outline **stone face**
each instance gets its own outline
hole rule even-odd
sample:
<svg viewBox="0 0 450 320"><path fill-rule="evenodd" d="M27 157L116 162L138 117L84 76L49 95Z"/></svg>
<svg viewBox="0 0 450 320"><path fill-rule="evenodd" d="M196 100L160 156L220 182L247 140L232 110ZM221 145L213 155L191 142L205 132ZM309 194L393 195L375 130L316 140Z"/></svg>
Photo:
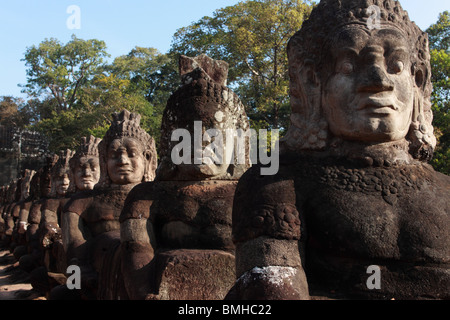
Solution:
<svg viewBox="0 0 450 320"><path fill-rule="evenodd" d="M127 110L123 110L122 112L113 114L113 118L110 129L106 133L99 145L98 144L101 175L99 183L99 188L106 188L113 184L123 185L132 184L153 180L157 164L157 156L154 139L140 127L140 115L135 113L131 113ZM136 154L133 158L127 155L125 151ZM121 163L126 160L126 164Z"/></svg>
<svg viewBox="0 0 450 320"><path fill-rule="evenodd" d="M436 143L431 123L432 119L430 96L432 90L431 81L430 59L427 35L409 20L407 12L402 9L398 1L344 1L330 0L321 2L310 18L291 39L288 46L289 67L291 79L291 102L292 108L291 125L285 140L288 148L298 150L323 150L332 146L336 137L375 143L405 139L410 143L411 152L415 158L428 160ZM372 30L370 36L361 32L370 29L369 16L364 14L372 4L377 6L381 9L380 26ZM395 47L403 49L391 51L395 55L381 59L372 53L372 58L368 60L356 59L367 51L382 47ZM336 109L337 103L341 103L354 123L349 126ZM350 138L348 130L360 129L360 136ZM358 55L348 56L353 46ZM327 94L322 97L320 93L326 89ZM409 100L414 95L415 101ZM340 101L348 98L349 102ZM400 52L406 50L406 55Z"/></svg>
<svg viewBox="0 0 450 320"><path fill-rule="evenodd" d="M98 144L100 143L101 139L91 136L87 137L83 137L77 151L71 159L69 164L70 166L73 183L78 191L92 190L98 182L100 177L100 170L99 159Z"/></svg>
<svg viewBox="0 0 450 320"><path fill-rule="evenodd" d="M216 72L208 68L204 69L198 67L183 75L183 79L189 77L189 81L185 82L169 99L163 115L161 130L160 153L160 164L157 170L158 180L185 180L189 181L204 180L237 180L250 165L248 159L248 151L246 161L239 161L235 158L227 160L225 155L222 161L215 161L205 162L208 156L205 152L207 138L204 133L210 130L220 131L223 141L222 147L226 146L227 130L235 130L241 129L244 133L249 127L248 120L242 103L235 93L219 82L216 82L210 72ZM187 142L187 150L182 151L191 153L191 159L187 159L180 164L175 164L172 152L179 144L172 135L180 130L189 134L190 141ZM231 156L233 151L229 146L228 149L223 148L223 155L227 152ZM196 160L196 153L203 159ZM195 138L200 142L198 146L195 142ZM220 64L220 62L211 62L210 64ZM196 122L199 126L196 131ZM186 72L192 69L186 68ZM244 148L248 150L248 144ZM221 73L226 72L220 69Z"/></svg>
<svg viewBox="0 0 450 320"><path fill-rule="evenodd" d="M431 91L429 55L426 35L408 17L397 2L322 0L301 29L291 38L288 50L291 80L292 125L281 143L280 170L275 176L260 176L259 166L254 166L243 175L237 186L233 209L233 238L236 244L237 282L228 296L235 299L306 299L310 297L386 299L447 299L450 295L450 228L449 177L436 172L425 162L430 159L436 142L431 124L430 95ZM371 4L380 6L382 13L380 28L369 30L367 9ZM381 289L370 289L367 284L369 266L378 266L381 274ZM275 270L290 270L299 278L295 281L281 281L290 277L285 274L276 275Z"/></svg>

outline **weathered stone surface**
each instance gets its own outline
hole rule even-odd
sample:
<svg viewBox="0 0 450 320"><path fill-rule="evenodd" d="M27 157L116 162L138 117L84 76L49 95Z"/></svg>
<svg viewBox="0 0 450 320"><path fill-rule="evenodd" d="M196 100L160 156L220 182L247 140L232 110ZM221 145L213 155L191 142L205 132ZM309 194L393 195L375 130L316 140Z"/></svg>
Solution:
<svg viewBox="0 0 450 320"><path fill-rule="evenodd" d="M270 266L260 268L256 267L246 272L238 278L234 286L229 292L226 297L227 300L307 300L310 298L308 294L308 285L302 269L289 267Z"/></svg>
<svg viewBox="0 0 450 320"><path fill-rule="evenodd" d="M41 217L39 224L39 229L40 245L43 251L44 260L44 264L49 272L65 272L66 262L57 258L64 257L64 252L58 252L63 250L62 243L61 216L63 207L67 202L74 189L73 183L70 179L70 172L69 163L75 152L71 150L67 150L60 153L58 160L51 171L51 197L43 202L40 208Z"/></svg>
<svg viewBox="0 0 450 320"><path fill-rule="evenodd" d="M50 155L46 157L46 164L42 168L38 170L34 177L36 179L32 184L32 193L37 199L33 202L29 210L26 233L25 237L27 242L28 254L20 259L20 265L26 271L31 272L32 269L42 265L43 261L43 253L40 238L39 228L42 216L41 211L41 207L51 196L51 173L52 169L57 163L59 156L57 155Z"/></svg>
<svg viewBox="0 0 450 320"><path fill-rule="evenodd" d="M212 81L219 84L223 86L227 86L228 70L228 64L224 61L216 60L212 59L206 55L203 54L194 58L188 57L184 55L181 55L179 61L179 72L182 79L183 84L187 84L194 79L188 74L200 69L204 71L204 73L208 75Z"/></svg>
<svg viewBox="0 0 450 320"><path fill-rule="evenodd" d="M7 127L0 125L0 171L2 174L0 177L0 185L5 185L19 176L23 170L27 169L36 171L45 165L45 159L48 153L49 155L48 146L49 144L46 138L39 133L12 127Z"/></svg>
<svg viewBox="0 0 450 320"><path fill-rule="evenodd" d="M155 263L156 265L158 295L149 295L146 299L175 300L222 300L233 285L235 278L234 268L235 266L234 255L218 250L194 250L183 249L163 252L157 255Z"/></svg>

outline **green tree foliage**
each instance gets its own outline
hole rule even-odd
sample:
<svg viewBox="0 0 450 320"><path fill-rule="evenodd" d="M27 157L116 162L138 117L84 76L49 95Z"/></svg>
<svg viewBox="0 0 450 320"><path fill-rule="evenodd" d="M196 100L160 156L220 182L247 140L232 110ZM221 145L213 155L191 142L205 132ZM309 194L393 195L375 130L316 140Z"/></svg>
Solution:
<svg viewBox="0 0 450 320"><path fill-rule="evenodd" d="M30 100L28 103L25 103L23 99L10 96L2 96L0 99L0 125L11 127L24 128L28 125L33 121L33 112L32 105L33 101Z"/></svg>
<svg viewBox="0 0 450 320"><path fill-rule="evenodd" d="M137 46L126 55L115 58L112 64L105 68L112 74L123 80L127 80L129 84L129 91L145 98L152 107L144 110L142 116L142 125L155 139L157 144L159 143L160 129L163 111L170 94L175 91L179 83L179 78L174 64L169 56L161 53L156 48L145 48Z"/></svg>
<svg viewBox="0 0 450 320"><path fill-rule="evenodd" d="M28 78L23 90L32 98L27 105L36 118L31 127L50 138L50 151L56 151L66 148L75 148L81 137L90 134L101 138L108 128L112 113L125 109L140 113L142 117L141 126L153 135L158 135L162 111L155 109L152 103L159 94L158 84L161 66L166 62L165 55L157 53L155 49L135 47L127 56L116 58L111 65L107 65L104 60L108 55L105 42L97 40L83 40L74 37L65 45L55 39L45 40L37 46L29 47L25 54Z"/></svg>
<svg viewBox="0 0 450 320"><path fill-rule="evenodd" d="M24 87L23 91L31 96L40 97L46 94L51 96L56 101L55 110L57 113L71 108L77 101L79 90L96 74L103 63L105 58L109 56L106 51L106 44L102 41L94 39L90 40L82 40L73 35L71 40L65 45L53 38L46 39L37 46L32 46L26 49L24 60L27 67L27 83Z"/></svg>
<svg viewBox="0 0 450 320"><path fill-rule="evenodd" d="M217 10L212 17L205 17L187 27L179 29L175 35L170 53L174 55L179 54L194 56L204 53L216 59L224 60L230 64L229 84L241 98L254 128L286 128L288 124L288 117L290 113L289 98L289 82L286 50L287 42L294 33L299 30L304 20L307 19L312 9L311 2L297 0L252 0L240 2L236 5Z"/></svg>
<svg viewBox="0 0 450 320"><path fill-rule="evenodd" d="M439 142L432 163L435 169L446 174L450 174L450 114L449 116L450 107L450 16L449 12L445 11L439 15L438 21L426 30L429 35L431 58L433 90L432 99L432 105L434 116L434 123L435 132Z"/></svg>
<svg viewBox="0 0 450 320"><path fill-rule="evenodd" d="M139 95L130 90L130 81L125 79L120 79L114 75L109 75L99 74L92 81L89 86L80 89L78 103L71 108L57 113L53 111L52 115L38 122L34 127L37 130L44 133L51 138L49 148L54 151L66 148L75 148L79 141L79 138L91 134L98 137L103 137L109 127L112 113L125 109L134 112L140 113L144 119L142 127L148 131L152 128L152 122L144 116L152 113L152 105L141 95ZM45 101L51 103L51 101Z"/></svg>

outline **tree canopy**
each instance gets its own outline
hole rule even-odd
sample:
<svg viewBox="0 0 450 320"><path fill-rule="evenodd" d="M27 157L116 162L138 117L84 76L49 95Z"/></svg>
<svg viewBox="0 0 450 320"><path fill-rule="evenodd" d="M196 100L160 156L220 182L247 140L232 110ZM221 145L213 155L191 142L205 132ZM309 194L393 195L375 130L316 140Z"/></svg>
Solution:
<svg viewBox="0 0 450 320"><path fill-rule="evenodd" d="M429 36L431 58L433 90L432 99L432 105L434 116L434 121L433 123L438 141L438 145L432 163L435 169L446 174L450 174L450 117L449 113L450 109L450 13L446 11L439 15L438 21L426 30Z"/></svg>
<svg viewBox="0 0 450 320"><path fill-rule="evenodd" d="M50 150L55 152L64 148L74 148L78 143L80 137L90 134L101 138L108 129L111 113L125 109L143 114L143 128L155 135L159 134L158 121L159 113L155 111L148 97L153 98L154 94L150 93L150 78L149 73L157 73L165 62L164 57L152 48L134 48L128 56L116 58L111 64L107 64L105 60L109 55L106 50L106 44L99 40L85 40L72 36L72 40L65 45L54 39L46 39L37 46L28 47L24 59L27 69L27 83L22 90L34 99L27 104L36 115L37 122L31 123L33 128L50 138Z"/></svg>
<svg viewBox="0 0 450 320"><path fill-rule="evenodd" d="M23 91L31 96L38 97L45 93L52 96L56 103L56 111L59 112L70 109L77 101L79 90L97 73L105 58L109 56L106 51L106 44L102 41L94 39L90 40L82 40L73 35L71 41L64 45L55 38L46 39L37 46L32 46L26 49L24 60L27 67L27 83L24 87Z"/></svg>

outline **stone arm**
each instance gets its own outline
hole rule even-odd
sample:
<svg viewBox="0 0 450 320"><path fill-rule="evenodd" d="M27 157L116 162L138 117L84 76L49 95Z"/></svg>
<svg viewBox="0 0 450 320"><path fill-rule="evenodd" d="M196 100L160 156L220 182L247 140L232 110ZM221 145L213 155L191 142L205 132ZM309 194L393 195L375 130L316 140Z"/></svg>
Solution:
<svg viewBox="0 0 450 320"><path fill-rule="evenodd" d="M130 192L126 200L120 217L121 249L121 253L122 257L121 266L124 283L129 298L133 300L140 300L144 299L150 294L154 294L154 276L152 260L154 256L153 239L153 234L152 224L150 220L150 208L153 202L154 194L153 189L155 184L150 182L138 185Z"/></svg>
<svg viewBox="0 0 450 320"><path fill-rule="evenodd" d="M46 201L41 210L40 232L41 240L41 245L45 248L49 247L56 239L60 238L61 231L58 222L58 217L57 212L59 208L59 199L50 199Z"/></svg>
<svg viewBox="0 0 450 320"><path fill-rule="evenodd" d="M32 206L32 202L26 202L21 208L19 214L17 229L18 227L18 233L23 235L24 233L25 235L28 225L28 220L31 204Z"/></svg>
<svg viewBox="0 0 450 320"><path fill-rule="evenodd" d="M8 236L12 236L12 235L14 228L14 219L13 212L15 204L11 204L7 209L5 215L5 234Z"/></svg>
<svg viewBox="0 0 450 320"><path fill-rule="evenodd" d="M297 201L294 184L294 180L280 174L273 176L260 176L260 168L256 166L247 171L240 180L236 190L233 207L233 240L236 246L236 273L237 281L227 296L227 299L249 299L286 300L309 299L309 294L306 276L303 269L299 245L301 234L301 218L296 205Z"/></svg>
<svg viewBox="0 0 450 320"><path fill-rule="evenodd" d="M67 261L68 265L77 264L77 265L86 263L88 259L87 247L86 243L89 237L89 233L86 229L83 223L82 219L77 213L69 212L64 212L61 217L62 231L62 237L64 249L66 253Z"/></svg>
<svg viewBox="0 0 450 320"><path fill-rule="evenodd" d="M82 289L90 290L97 287L97 275L90 262L89 251L89 241L92 237L89 229L79 214L70 211L66 211L61 214L61 219L62 239L67 265L68 266L74 265L80 267L81 273L81 285Z"/></svg>
<svg viewBox="0 0 450 320"><path fill-rule="evenodd" d="M28 219L28 226L26 232L26 240L28 244L29 252L37 252L39 245L39 225L41 218L41 211L42 201L35 201L32 205L29 212Z"/></svg>

